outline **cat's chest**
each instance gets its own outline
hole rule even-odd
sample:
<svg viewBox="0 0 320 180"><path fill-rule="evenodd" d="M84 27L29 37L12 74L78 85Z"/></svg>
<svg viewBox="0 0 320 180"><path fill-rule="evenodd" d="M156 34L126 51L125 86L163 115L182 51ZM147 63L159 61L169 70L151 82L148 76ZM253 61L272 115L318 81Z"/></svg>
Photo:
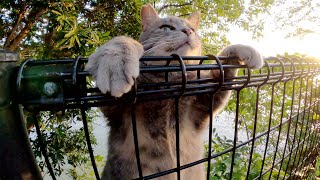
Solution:
<svg viewBox="0 0 320 180"><path fill-rule="evenodd" d="M209 114L208 109L203 107L198 97L194 96L190 96L188 97L184 97L177 99L171 100L163 100L155 102L146 102L139 104L137 109L139 114L140 119L146 127L153 128L160 128L175 129L176 123L177 121L181 122L179 123L180 129L186 127L186 126L197 129L198 127L197 122L206 118Z"/></svg>

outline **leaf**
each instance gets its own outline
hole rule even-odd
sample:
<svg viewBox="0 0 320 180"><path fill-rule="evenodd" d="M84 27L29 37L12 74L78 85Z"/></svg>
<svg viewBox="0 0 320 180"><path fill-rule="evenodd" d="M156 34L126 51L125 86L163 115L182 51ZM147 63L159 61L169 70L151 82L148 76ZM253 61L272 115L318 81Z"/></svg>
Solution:
<svg viewBox="0 0 320 180"><path fill-rule="evenodd" d="M109 37L110 33L110 31L106 31L108 32L103 33L102 36L105 37Z"/></svg>
<svg viewBox="0 0 320 180"><path fill-rule="evenodd" d="M98 162L102 162L104 159L104 157L100 155L96 155L95 158L96 161Z"/></svg>
<svg viewBox="0 0 320 180"><path fill-rule="evenodd" d="M75 36L76 41L79 47L81 47L81 44L79 40L78 36Z"/></svg>
<svg viewBox="0 0 320 180"><path fill-rule="evenodd" d="M61 13L55 10L52 10L50 11L57 15L63 15Z"/></svg>
<svg viewBox="0 0 320 180"><path fill-rule="evenodd" d="M64 38L69 38L74 35L75 35L75 30L73 30L69 31L69 32L65 34Z"/></svg>
<svg viewBox="0 0 320 180"><path fill-rule="evenodd" d="M69 44L68 48L70 48L74 47L75 40L75 36L71 36L71 38L69 40Z"/></svg>
<svg viewBox="0 0 320 180"><path fill-rule="evenodd" d="M319 177L320 179L320 157L319 155L316 159L315 172L315 176Z"/></svg>
<svg viewBox="0 0 320 180"><path fill-rule="evenodd" d="M59 40L55 46L56 47L61 47L62 45L66 43L67 39L61 39L60 42Z"/></svg>

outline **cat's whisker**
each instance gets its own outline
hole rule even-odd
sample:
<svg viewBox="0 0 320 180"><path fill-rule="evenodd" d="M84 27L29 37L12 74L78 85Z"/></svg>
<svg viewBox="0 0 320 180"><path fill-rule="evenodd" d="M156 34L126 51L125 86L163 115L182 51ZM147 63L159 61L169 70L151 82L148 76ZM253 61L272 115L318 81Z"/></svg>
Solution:
<svg viewBox="0 0 320 180"><path fill-rule="evenodd" d="M169 43L169 45L173 43L171 42L164 42L160 44L159 44L155 46L154 46L146 51L145 50L144 55L146 55L156 49L157 49L157 50L163 46L167 46Z"/></svg>
<svg viewBox="0 0 320 180"><path fill-rule="evenodd" d="M142 42L139 43L143 44L147 42L154 42L166 36L158 36L156 37L150 38Z"/></svg>
<svg viewBox="0 0 320 180"><path fill-rule="evenodd" d="M147 41L151 41L155 39L158 39L164 36L157 36L155 37L149 38L142 42L142 43Z"/></svg>
<svg viewBox="0 0 320 180"><path fill-rule="evenodd" d="M154 53L154 51L156 51L160 48L166 47L164 46L167 44L160 44L156 46L149 49L142 54L145 55L153 55ZM173 48L169 46L169 49L175 49Z"/></svg>
<svg viewBox="0 0 320 180"><path fill-rule="evenodd" d="M150 42L154 43L156 41L160 39L164 39L163 38L174 40L175 39L182 39L178 36L179 34L177 33L175 33L171 35L158 35L157 37L153 37L139 43L144 44L150 41Z"/></svg>
<svg viewBox="0 0 320 180"><path fill-rule="evenodd" d="M175 50L178 43L176 43L181 41L181 38L172 36L171 38L170 36L170 41L166 42L162 42L162 43L152 47L146 51L145 50L144 55L150 54L150 53L154 51L152 50L159 50L157 49L164 47L162 46L167 46L166 51L171 51Z"/></svg>
<svg viewBox="0 0 320 180"><path fill-rule="evenodd" d="M144 46L148 46L156 44L153 42L150 42L149 43L141 44Z"/></svg>

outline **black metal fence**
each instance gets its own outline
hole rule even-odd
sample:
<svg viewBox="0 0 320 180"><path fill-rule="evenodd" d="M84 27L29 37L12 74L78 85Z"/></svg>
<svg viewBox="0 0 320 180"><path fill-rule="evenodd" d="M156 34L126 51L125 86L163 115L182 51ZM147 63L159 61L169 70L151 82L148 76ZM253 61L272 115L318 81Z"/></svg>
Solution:
<svg viewBox="0 0 320 180"><path fill-rule="evenodd" d="M17 71L16 83L17 93L17 101L30 111L35 112L50 110L81 109L82 118L88 150L96 178L99 179L99 173L97 169L91 145L86 116L86 110L91 107L105 106L124 102L132 104L133 108L135 103L140 102L164 99L174 99L178 103L181 96L193 96L205 93L213 95L219 91L230 90L234 91L227 110L229 115L232 119L233 137L231 141L224 141L215 135L212 115L210 120L207 150L206 157L190 164L180 164L179 155L179 128L176 127L177 167L160 173L145 176L142 171L140 161L135 116L135 111L132 112L132 121L138 171L139 175L138 179L150 179L176 172L179 180L180 171L201 163L206 163L207 179L213 179L222 176L228 179L238 179L239 177L247 179L293 179L305 177L309 172L307 166L315 161L315 157L319 148L320 135L319 130L319 92L320 63L296 58L267 58L262 69L253 71L243 66L229 65L222 65L220 61L227 57L204 56L190 57L171 56L173 57L144 57L139 61L163 61L162 65L146 66L141 63L140 74L149 73L164 73L164 82L136 84L130 92L121 98L117 99L110 96L101 94L99 90L88 85L88 73L82 70L88 59L79 57L65 60L28 60L22 63ZM39 125L35 120L35 125L42 153L51 176L56 179L47 154L46 144L42 142L42 137ZM220 81L200 77L200 71L211 70L213 69L220 71ZM232 79L225 80L223 70L227 68L240 68L239 75ZM181 82L170 82L167 77L169 72L182 72ZM187 71L196 71L199 77L194 80L188 80L185 75ZM199 65L185 65L184 60L199 60ZM238 135L246 131L247 138L241 141ZM218 149L214 147L220 143L224 144ZM36 119L37 113L33 113ZM177 115L179 110L176 107ZM176 117L178 122L180 117ZM225 163L221 164L222 159ZM170 63L175 61L179 63Z"/></svg>

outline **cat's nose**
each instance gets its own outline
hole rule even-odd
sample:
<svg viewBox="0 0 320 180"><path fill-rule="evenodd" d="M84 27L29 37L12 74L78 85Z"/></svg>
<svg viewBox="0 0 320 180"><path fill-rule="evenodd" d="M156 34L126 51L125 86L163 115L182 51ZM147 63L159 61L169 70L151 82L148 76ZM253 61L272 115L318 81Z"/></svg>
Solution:
<svg viewBox="0 0 320 180"><path fill-rule="evenodd" d="M181 31L188 35L192 34L192 30L190 28L186 28Z"/></svg>

